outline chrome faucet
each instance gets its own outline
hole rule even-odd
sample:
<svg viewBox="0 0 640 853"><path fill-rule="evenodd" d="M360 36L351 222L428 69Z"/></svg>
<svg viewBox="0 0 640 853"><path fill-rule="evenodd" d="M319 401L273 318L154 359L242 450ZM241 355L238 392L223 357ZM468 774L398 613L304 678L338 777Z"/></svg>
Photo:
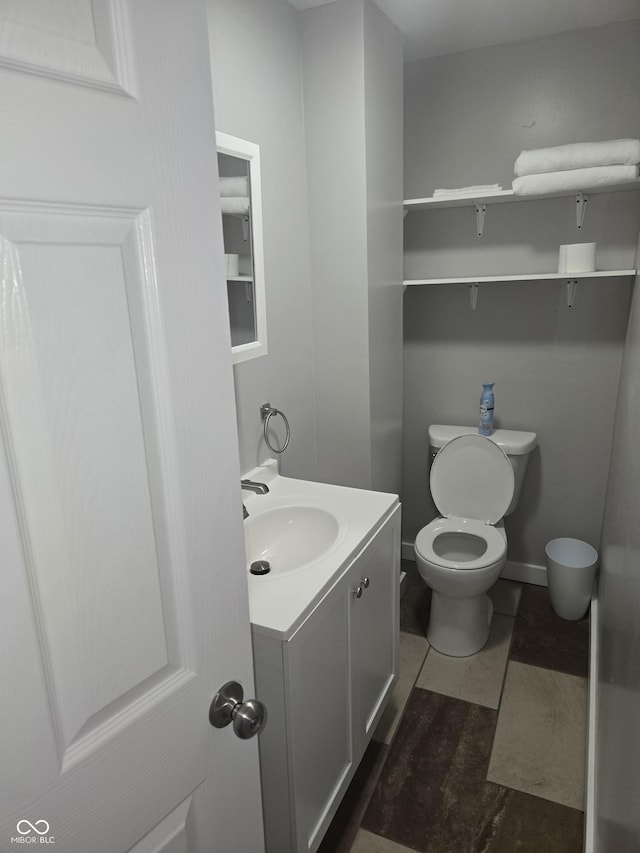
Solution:
<svg viewBox="0 0 640 853"><path fill-rule="evenodd" d="M241 480L241 487L256 493L257 494L265 494L269 492L269 488L266 484L249 480Z"/></svg>

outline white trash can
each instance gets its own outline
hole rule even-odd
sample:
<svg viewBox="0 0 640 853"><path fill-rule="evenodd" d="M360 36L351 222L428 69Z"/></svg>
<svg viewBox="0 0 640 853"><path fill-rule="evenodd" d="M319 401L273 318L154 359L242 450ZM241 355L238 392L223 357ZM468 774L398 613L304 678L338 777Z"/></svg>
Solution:
<svg viewBox="0 0 640 853"><path fill-rule="evenodd" d="M592 546L583 541L571 538L557 538L548 542L545 548L549 589L551 601L554 611L561 617L568 620L580 620L584 615L590 602L598 559L598 553Z"/></svg>

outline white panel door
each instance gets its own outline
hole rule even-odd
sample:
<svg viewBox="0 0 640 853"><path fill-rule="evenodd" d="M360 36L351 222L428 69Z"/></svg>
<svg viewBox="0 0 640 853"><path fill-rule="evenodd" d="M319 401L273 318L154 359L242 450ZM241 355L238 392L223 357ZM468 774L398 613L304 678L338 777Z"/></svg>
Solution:
<svg viewBox="0 0 640 853"><path fill-rule="evenodd" d="M208 712L212 696L225 681L238 680L254 695L230 345L226 301L205 12L198 0L0 0L0 99L3 129L0 156L0 745L0 852L21 849L19 844L54 844L58 853L178 853L258 853L263 850L257 744L209 727Z"/></svg>

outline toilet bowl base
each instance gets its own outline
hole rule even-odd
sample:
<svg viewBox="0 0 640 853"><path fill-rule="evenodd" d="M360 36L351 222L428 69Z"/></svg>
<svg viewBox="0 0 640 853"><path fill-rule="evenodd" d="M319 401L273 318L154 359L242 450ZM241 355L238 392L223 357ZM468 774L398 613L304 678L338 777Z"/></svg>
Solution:
<svg viewBox="0 0 640 853"><path fill-rule="evenodd" d="M429 626L427 632L427 638L431 646L439 652L448 656L463 657L473 655L483 648L488 639L493 611L493 604L489 597L485 594L462 599L448 597L434 591L432 595Z"/></svg>

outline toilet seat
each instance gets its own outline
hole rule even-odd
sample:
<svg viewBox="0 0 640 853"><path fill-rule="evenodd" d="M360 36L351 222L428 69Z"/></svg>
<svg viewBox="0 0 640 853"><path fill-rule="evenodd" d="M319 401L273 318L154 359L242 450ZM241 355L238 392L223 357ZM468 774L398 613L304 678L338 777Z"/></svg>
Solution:
<svg viewBox="0 0 640 853"><path fill-rule="evenodd" d="M431 493L436 506L442 516L476 520L493 525L502 519L510 504L514 491L515 480L512 465L503 450L489 438L476 434L467 434L456 437L442 447L433 461L430 476Z"/></svg>
<svg viewBox="0 0 640 853"><path fill-rule="evenodd" d="M440 567L463 572L488 567L502 560L505 554L507 545L505 536L492 525L477 520L454 517L447 518L437 518L421 529L416 538L414 547L417 556L426 562ZM448 560L434 551L434 543L439 536L448 533L456 533L478 537L486 543L486 549L483 554L473 560Z"/></svg>
<svg viewBox="0 0 640 853"><path fill-rule="evenodd" d="M506 537L492 525L501 520L511 501L514 488L514 474L510 461L502 449L488 438L473 433L454 438L441 448L433 462L430 479L432 497L442 517L435 519L420 530L415 541L416 556L435 566L462 572L489 567L503 560L506 552ZM482 554L471 559L449 559L436 551L436 540L444 534L459 534L461 541L466 536L479 538L487 545Z"/></svg>

